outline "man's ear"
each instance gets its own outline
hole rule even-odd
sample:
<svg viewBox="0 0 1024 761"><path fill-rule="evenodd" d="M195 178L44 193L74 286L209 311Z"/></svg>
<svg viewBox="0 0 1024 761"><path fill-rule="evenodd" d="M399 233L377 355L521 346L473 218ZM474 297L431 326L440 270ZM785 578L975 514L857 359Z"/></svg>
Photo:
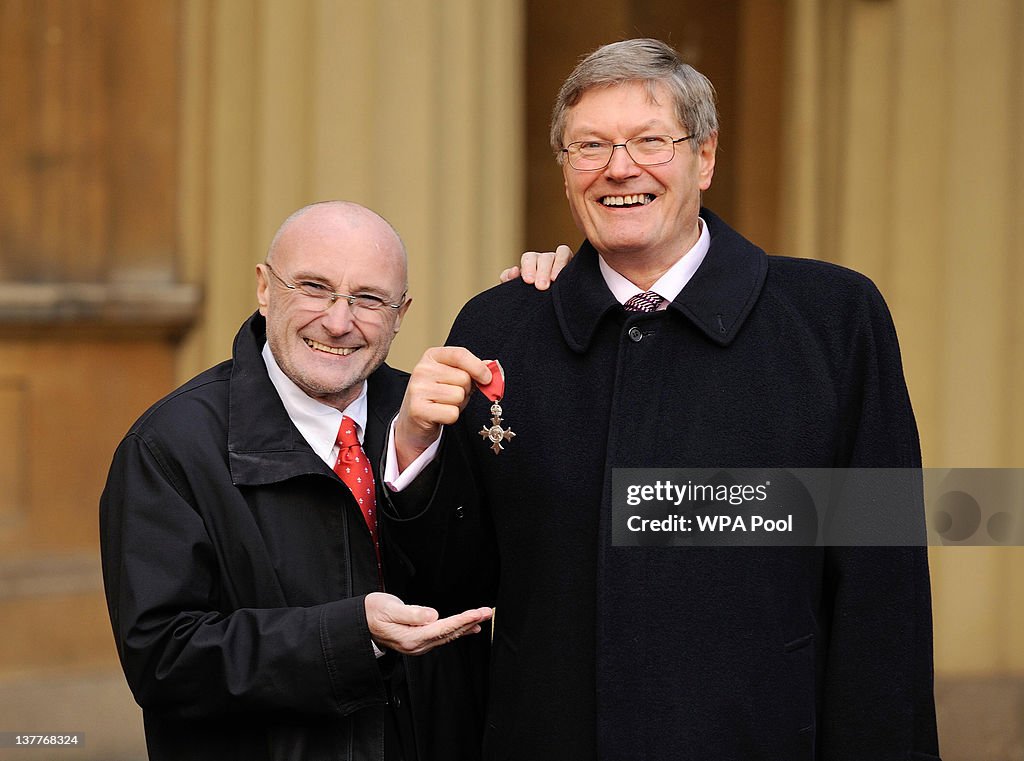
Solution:
<svg viewBox="0 0 1024 761"><path fill-rule="evenodd" d="M398 311L393 329L393 332L397 334L400 330L401 322L412 302L412 297L407 297L405 301L399 309Z"/></svg>
<svg viewBox="0 0 1024 761"><path fill-rule="evenodd" d="M270 285L268 273L264 264L259 264L256 266L257 288L257 298L260 314L266 317L269 300L269 293Z"/></svg>
<svg viewBox="0 0 1024 761"><path fill-rule="evenodd" d="M718 137L718 133L714 131L701 146L698 152L699 167L698 172L698 181L700 190L705 191L710 188L714 172Z"/></svg>

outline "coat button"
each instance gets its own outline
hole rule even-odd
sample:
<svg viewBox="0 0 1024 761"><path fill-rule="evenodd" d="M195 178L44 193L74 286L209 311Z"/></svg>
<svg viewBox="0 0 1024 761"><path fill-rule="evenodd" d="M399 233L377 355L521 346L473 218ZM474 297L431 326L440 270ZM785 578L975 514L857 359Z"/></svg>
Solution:
<svg viewBox="0 0 1024 761"><path fill-rule="evenodd" d="M643 337L643 333L639 328L634 326L629 329L628 335L631 340L635 342L640 342Z"/></svg>
<svg viewBox="0 0 1024 761"><path fill-rule="evenodd" d="M464 517L464 507L460 505L455 509L454 513L456 518L461 519Z"/></svg>

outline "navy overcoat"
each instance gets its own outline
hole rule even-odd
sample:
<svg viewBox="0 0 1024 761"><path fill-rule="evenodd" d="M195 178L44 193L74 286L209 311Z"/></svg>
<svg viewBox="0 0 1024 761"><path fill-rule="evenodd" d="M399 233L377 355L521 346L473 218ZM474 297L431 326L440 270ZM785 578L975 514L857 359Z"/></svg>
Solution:
<svg viewBox="0 0 1024 761"><path fill-rule="evenodd" d="M469 572L456 580L457 563L447 563L435 592L442 598L458 587L477 597L451 603L497 603L485 748L486 759L649 761L898 761L936 759L929 581L925 548L829 547L642 548L612 546L610 493L613 468L746 467L919 467L921 453L893 324L883 298L867 277L828 263L767 255L705 209L711 247L697 273L664 312L627 315L599 274L597 254L587 242L547 293L515 280L471 299L455 322L447 343L468 347L477 357L500 360L507 377L503 422L517 434L497 457L478 433L490 423L489 401L476 393L443 445L437 493L427 508L396 496L394 524L410 557L426 579L442 541L428 528L433 520L449 526L452 513L478 530L477 548L492 545L490 563L465 563Z"/></svg>

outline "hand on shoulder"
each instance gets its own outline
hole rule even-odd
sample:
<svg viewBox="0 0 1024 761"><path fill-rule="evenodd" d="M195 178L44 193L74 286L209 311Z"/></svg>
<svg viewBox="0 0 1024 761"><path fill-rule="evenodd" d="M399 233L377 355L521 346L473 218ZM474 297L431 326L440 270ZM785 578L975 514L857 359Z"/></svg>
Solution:
<svg viewBox="0 0 1024 761"><path fill-rule="evenodd" d="M504 270L499 277L500 282L504 283L519 277L526 283L532 284L539 290L546 290L575 254L569 246L562 244L553 252L526 252L522 255L520 265L511 267Z"/></svg>

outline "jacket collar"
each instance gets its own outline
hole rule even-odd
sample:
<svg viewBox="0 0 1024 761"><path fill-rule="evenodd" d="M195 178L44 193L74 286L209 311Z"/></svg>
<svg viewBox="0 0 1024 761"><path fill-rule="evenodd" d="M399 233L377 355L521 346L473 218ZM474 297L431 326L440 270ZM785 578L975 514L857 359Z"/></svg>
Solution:
<svg viewBox="0 0 1024 761"><path fill-rule="evenodd" d="M229 384L228 453L230 471L234 485L257 485L279 482L296 476L309 474L332 475L330 470L308 444L292 423L267 373L261 352L266 340L265 319L257 311L244 323L234 340L232 369ZM373 462L382 448L391 413L397 410L404 388L402 375L384 365L369 377L367 423L363 446Z"/></svg>
<svg viewBox="0 0 1024 761"><path fill-rule="evenodd" d="M762 250L739 235L709 210L701 208L700 215L708 225L711 243L707 256L690 281L667 308L687 318L711 340L724 347L732 342L759 297L767 275L767 256ZM599 268L597 251L585 240L574 259L552 286L552 296L557 317L566 342L578 354L587 351L602 318L620 306L605 284Z"/></svg>

